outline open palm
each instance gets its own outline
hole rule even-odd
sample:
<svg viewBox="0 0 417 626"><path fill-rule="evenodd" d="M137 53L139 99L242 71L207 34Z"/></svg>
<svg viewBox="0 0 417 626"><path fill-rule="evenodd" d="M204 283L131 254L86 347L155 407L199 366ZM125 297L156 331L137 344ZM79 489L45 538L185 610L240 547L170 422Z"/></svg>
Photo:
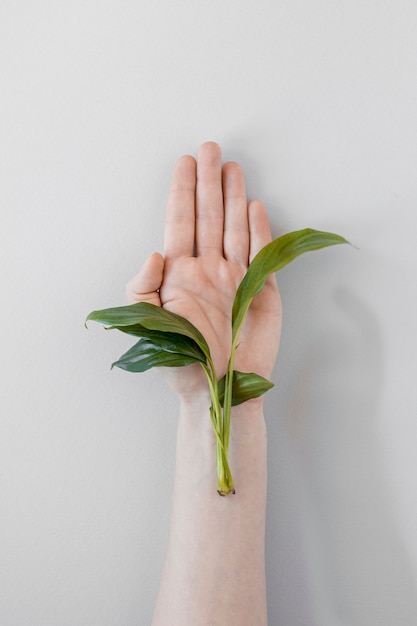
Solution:
<svg viewBox="0 0 417 626"><path fill-rule="evenodd" d="M194 324L206 338L219 378L225 373L231 346L231 310L236 290L247 269L249 262L261 248L272 240L265 206L259 201L247 202L243 173L238 163L227 163L222 167L220 147L210 141L201 146L197 160L190 156L181 157L174 170L168 201L165 226L164 257L157 253L153 254L140 272L126 285L129 302L150 302L184 317ZM281 304L275 277L270 275L264 288L252 302L240 334L235 364L237 370L253 371L265 377L270 377L278 349L281 325ZM172 368L168 373L170 384L182 395L207 386L205 377L198 364L184 368Z"/></svg>

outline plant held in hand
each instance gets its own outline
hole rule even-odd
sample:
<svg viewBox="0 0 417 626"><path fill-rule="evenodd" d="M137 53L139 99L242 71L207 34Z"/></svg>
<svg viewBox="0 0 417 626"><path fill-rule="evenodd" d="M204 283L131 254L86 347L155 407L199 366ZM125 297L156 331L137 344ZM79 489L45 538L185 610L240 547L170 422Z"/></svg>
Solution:
<svg viewBox="0 0 417 626"><path fill-rule="evenodd" d="M196 327L186 319L161 307L145 302L119 307L95 311L89 314L86 321L92 320L139 338L138 342L111 365L132 372L143 372L155 366L177 367L199 363L206 374L211 398L210 414L216 438L216 458L218 485L218 493L223 496L235 492L232 475L228 462L228 452L230 432L231 407L262 395L272 387L272 383L255 373L239 372L234 369L235 354L243 321L253 299L262 289L268 276L282 268L303 253L342 243L348 243L344 238L336 234L309 229L305 229L286 234L273 241L260 250L251 263L236 292L231 315L232 337L228 367L225 376L219 380L217 376L207 341Z"/></svg>

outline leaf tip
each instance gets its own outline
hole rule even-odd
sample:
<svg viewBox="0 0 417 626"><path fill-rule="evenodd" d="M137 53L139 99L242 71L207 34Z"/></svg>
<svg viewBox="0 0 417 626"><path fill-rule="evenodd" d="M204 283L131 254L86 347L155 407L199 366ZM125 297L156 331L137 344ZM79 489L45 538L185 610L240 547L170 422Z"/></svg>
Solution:
<svg viewBox="0 0 417 626"><path fill-rule="evenodd" d="M87 322L94 320L94 315L95 311L93 311L89 313L85 319L84 326L87 330L88 328Z"/></svg>

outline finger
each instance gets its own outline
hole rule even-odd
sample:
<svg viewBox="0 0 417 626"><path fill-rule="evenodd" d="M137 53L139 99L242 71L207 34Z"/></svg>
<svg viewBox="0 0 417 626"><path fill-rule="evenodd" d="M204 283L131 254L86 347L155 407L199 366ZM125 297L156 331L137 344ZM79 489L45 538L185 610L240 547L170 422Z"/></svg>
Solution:
<svg viewBox="0 0 417 626"><path fill-rule="evenodd" d="M224 218L224 255L227 260L236 262L247 268L249 257L249 233L248 210L244 178L242 168L236 163L231 162L224 165L222 175L225 217Z"/></svg>
<svg viewBox="0 0 417 626"><path fill-rule="evenodd" d="M264 204L257 200L249 202L248 212L249 220L250 244L249 262L251 262L258 252L265 246L272 241L272 238L269 221L266 209ZM270 274L267 279L266 283L272 285L276 284L275 274Z"/></svg>
<svg viewBox="0 0 417 626"><path fill-rule="evenodd" d="M251 262L258 252L266 245L272 241L271 233L268 216L264 204L257 200L249 202L248 212L249 220L250 243L249 260Z"/></svg>
<svg viewBox="0 0 417 626"><path fill-rule="evenodd" d="M174 169L168 198L165 223L164 253L167 258L172 258L182 256L192 256L194 251L195 235L195 199L196 177L196 162L193 157L188 155L180 158Z"/></svg>
<svg viewBox="0 0 417 626"><path fill-rule="evenodd" d="M138 302L148 302L161 307L161 302L159 294L159 289L162 283L164 266L164 258L158 253L153 253L146 262L139 273L134 276L127 284L126 289L126 295L130 304Z"/></svg>
<svg viewBox="0 0 417 626"><path fill-rule="evenodd" d="M197 162L196 211L196 249L197 255L223 255L223 228L224 216L221 169L221 151L219 145L213 142L207 142L200 147Z"/></svg>

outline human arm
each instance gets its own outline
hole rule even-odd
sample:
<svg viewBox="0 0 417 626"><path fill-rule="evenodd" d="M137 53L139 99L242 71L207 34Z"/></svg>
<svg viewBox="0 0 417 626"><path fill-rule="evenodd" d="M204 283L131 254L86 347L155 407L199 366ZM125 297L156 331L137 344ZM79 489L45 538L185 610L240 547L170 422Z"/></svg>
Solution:
<svg viewBox="0 0 417 626"><path fill-rule="evenodd" d="M176 473L169 544L152 626L192 626L264 626L267 622L266 610L264 548L266 493L266 431L261 399L252 400L233 408L229 457L237 491L235 496L220 498L216 492L215 459L215 439L209 416L210 397L205 376L199 365L166 369L168 381L180 396L180 414L178 427ZM164 257L154 253L141 272L127 285L129 302L148 301L189 319L207 339L218 376L225 374L231 343L231 311L234 295L251 259L271 238L265 207L258 201L247 203L242 170L236 163L222 165L218 144L206 143L200 149L197 161L189 155L180 159L174 171L167 207ZM267 378L271 373L278 349L281 323L280 299L274 276L270 276L264 288L253 301L240 333L235 368L242 371L253 371Z"/></svg>

